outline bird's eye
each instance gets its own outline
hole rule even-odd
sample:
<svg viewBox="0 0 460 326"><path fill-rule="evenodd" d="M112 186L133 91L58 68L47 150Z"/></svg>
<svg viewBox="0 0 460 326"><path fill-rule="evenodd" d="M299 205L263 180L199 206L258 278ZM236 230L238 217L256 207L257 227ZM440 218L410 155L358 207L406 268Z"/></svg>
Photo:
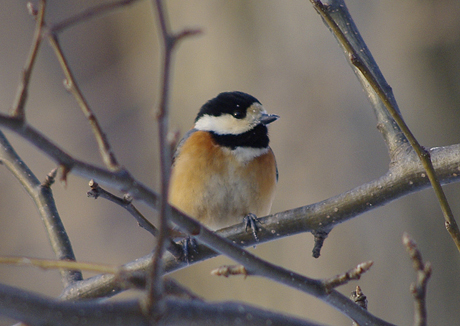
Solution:
<svg viewBox="0 0 460 326"><path fill-rule="evenodd" d="M241 111L234 111L232 115L237 119L241 119L245 117L245 112Z"/></svg>

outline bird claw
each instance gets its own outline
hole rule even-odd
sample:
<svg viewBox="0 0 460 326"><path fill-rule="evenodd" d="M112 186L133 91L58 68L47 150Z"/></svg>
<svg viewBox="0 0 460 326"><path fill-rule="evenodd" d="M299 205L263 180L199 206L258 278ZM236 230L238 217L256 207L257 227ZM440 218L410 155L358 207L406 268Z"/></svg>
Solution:
<svg viewBox="0 0 460 326"><path fill-rule="evenodd" d="M188 265L191 261L191 257L192 259L193 257L192 253L198 253L198 245L197 240L189 236L187 236L187 237L180 241L180 243L182 246L183 251L184 259Z"/></svg>
<svg viewBox="0 0 460 326"><path fill-rule="evenodd" d="M259 228L257 224L262 224L261 220L254 214L252 213L250 213L244 217L245 229L247 233L249 228L250 229L251 229L255 240L257 241L255 242L259 242L259 237L258 239L257 233L259 230Z"/></svg>

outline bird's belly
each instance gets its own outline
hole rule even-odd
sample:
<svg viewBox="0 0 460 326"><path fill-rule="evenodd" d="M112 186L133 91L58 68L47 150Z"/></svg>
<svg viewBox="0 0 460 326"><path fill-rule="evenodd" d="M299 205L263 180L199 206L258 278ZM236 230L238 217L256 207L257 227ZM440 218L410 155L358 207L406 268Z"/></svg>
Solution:
<svg viewBox="0 0 460 326"><path fill-rule="evenodd" d="M185 213L195 218L213 230L242 222L243 217L250 213L254 214L260 217L267 215L270 211L276 183L276 169L274 156L271 150L266 153L246 162L239 161L236 156L229 151L224 151L210 141L210 137L208 133L198 131L191 135L188 141L192 141L199 145L192 148L184 145L180 156L177 158L171 174L169 197L170 203Z"/></svg>
<svg viewBox="0 0 460 326"><path fill-rule="evenodd" d="M227 173L219 176L215 175L211 176L202 197L200 206L199 219L212 229L216 229L238 223L248 214L252 213L257 215L261 214L257 206L256 199L259 198L259 192L253 180L248 180L236 174L232 171L227 171Z"/></svg>

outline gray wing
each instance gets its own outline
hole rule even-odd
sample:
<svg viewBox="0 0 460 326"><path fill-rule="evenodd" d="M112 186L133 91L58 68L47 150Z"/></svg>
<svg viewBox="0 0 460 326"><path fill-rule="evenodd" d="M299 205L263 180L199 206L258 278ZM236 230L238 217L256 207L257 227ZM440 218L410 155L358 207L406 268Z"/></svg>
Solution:
<svg viewBox="0 0 460 326"><path fill-rule="evenodd" d="M172 166L174 166L175 160L180 153L181 148L184 143L193 133L197 131L197 129L193 128L187 132L179 142L177 146L174 154L172 160Z"/></svg>

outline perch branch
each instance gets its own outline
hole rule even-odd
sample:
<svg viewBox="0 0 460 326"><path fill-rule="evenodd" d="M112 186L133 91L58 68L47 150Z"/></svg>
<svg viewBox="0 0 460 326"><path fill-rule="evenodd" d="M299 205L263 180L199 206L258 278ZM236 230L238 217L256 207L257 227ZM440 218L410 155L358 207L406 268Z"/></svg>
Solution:
<svg viewBox="0 0 460 326"><path fill-rule="evenodd" d="M393 166L389 173L376 180L342 194L319 203L275 214L262 219L264 227L261 232L260 242L264 242L285 236L301 232L310 232L317 228L334 225L345 221L364 212L389 202L404 195L427 187L429 183L418 160L408 159L402 166ZM143 201L152 208L158 207L158 195L131 177L127 172L113 173L86 163L74 159L51 142L40 133L30 126L22 121L0 114L0 125L16 132L46 153L59 164L65 165L71 172L86 178L92 178L121 191L130 193L133 198ZM115 284L113 277L105 275L100 275L81 282L73 287L68 287L63 294L63 298L89 297L114 294L122 289ZM438 174L445 183L452 182L459 180L460 145L455 145L443 148L437 148L432 150L435 165L438 170ZM244 246L253 244L242 223L222 230L217 233L224 236ZM180 225L191 233L197 235L198 240L212 247L215 245L199 239L200 227L193 221L188 220L174 208L172 214L173 222ZM146 270L151 260L151 256L139 259L132 263L127 264L126 269L134 271ZM166 270L171 271L185 266L184 262L178 262L171 256L166 258ZM200 260L217 255L212 250L200 245L199 250L203 254L196 259Z"/></svg>

